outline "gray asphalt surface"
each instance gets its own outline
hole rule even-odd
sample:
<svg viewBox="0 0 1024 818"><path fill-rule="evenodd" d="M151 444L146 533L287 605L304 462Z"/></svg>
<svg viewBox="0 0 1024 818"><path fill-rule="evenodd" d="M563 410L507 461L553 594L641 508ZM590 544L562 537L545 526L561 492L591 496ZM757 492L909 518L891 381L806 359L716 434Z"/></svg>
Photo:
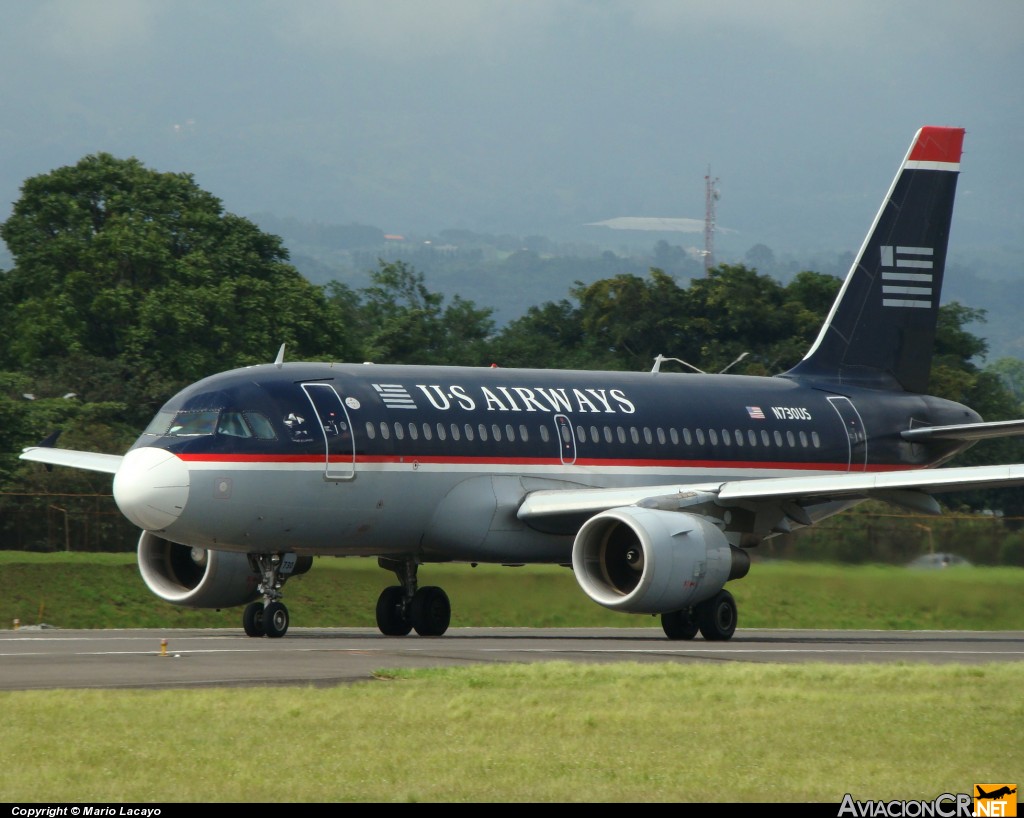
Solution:
<svg viewBox="0 0 1024 818"><path fill-rule="evenodd" d="M282 639L249 638L239 629L205 630L71 630L27 627L0 632L0 690L83 688L185 688L272 685L331 685L374 680L378 671L390 669L556 660L586 662L749 662L772 663L822 662L845 663L888 662L950 663L1024 662L1024 631L840 631L739 629L729 642L667 640L659 628L552 629L454 628L441 637L385 637L375 629L291 629Z"/></svg>

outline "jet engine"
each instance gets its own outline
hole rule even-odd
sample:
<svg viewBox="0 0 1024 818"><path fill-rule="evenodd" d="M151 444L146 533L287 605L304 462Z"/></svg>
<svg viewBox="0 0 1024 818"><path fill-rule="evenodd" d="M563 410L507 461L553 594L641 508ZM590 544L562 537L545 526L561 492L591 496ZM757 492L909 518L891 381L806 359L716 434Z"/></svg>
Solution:
<svg viewBox="0 0 1024 818"><path fill-rule="evenodd" d="M137 550L137 559L141 575L148 588L163 600L176 605L200 608L225 608L244 604L259 598L260 573L252 568L247 554L206 549L173 543L145 530L140 537ZM312 557L298 557L291 575L305 573L312 565Z"/></svg>
<svg viewBox="0 0 1024 818"><path fill-rule="evenodd" d="M730 580L745 576L751 564L747 552L730 544L720 529L707 518L694 514L629 506L604 511L587 520L576 535L572 551L572 563L575 576L582 589L592 600L605 607L622 612L657 614L685 609L713 596Z"/></svg>

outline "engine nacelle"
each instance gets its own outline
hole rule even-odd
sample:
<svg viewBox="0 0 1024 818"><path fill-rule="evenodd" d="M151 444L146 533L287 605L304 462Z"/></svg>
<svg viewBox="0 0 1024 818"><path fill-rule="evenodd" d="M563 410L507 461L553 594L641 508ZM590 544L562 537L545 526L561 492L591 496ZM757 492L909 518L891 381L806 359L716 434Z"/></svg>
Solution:
<svg viewBox="0 0 1024 818"><path fill-rule="evenodd" d="M259 597L260 574L253 569L246 554L205 549L172 543L146 530L140 537L137 550L137 559L141 575L148 588L163 600L176 605L199 608L223 608L245 604ZM294 568L289 576L305 573L312 565L312 557L296 557Z"/></svg>
<svg viewBox="0 0 1024 818"><path fill-rule="evenodd" d="M577 581L588 596L602 606L622 612L656 614L685 609L713 596L730 580L744 577L749 569L749 555L743 550L730 545L721 531L706 518L693 514L629 506L604 511L587 520L576 535L572 552L572 565Z"/></svg>

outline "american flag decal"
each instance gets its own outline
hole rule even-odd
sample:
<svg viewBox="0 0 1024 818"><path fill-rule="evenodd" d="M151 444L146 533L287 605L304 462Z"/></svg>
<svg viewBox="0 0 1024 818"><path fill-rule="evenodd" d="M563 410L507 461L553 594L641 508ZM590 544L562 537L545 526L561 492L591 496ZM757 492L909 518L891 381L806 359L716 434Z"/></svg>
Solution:
<svg viewBox="0 0 1024 818"><path fill-rule="evenodd" d="M375 383L371 385L380 395L383 402L388 408L397 409L415 409L417 408L413 399L405 388L405 387L399 384L377 384Z"/></svg>
<svg viewBox="0 0 1024 818"><path fill-rule="evenodd" d="M933 304L933 249L928 247L890 246L881 246L881 259L883 307L931 308Z"/></svg>
<svg viewBox="0 0 1024 818"><path fill-rule="evenodd" d="M750 417L754 419L765 419L765 415L761 408L757 406L747 406L746 409Z"/></svg>

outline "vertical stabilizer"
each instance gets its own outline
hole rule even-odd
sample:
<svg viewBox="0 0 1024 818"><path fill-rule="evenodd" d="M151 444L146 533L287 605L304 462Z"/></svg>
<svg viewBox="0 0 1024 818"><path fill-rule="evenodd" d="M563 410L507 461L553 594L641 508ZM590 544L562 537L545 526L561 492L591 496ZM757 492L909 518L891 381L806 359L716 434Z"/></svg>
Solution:
<svg viewBox="0 0 1024 818"><path fill-rule="evenodd" d="M924 393L928 386L946 253L965 129L925 126L918 131L814 345L800 363L784 375L788 377L819 379Z"/></svg>

